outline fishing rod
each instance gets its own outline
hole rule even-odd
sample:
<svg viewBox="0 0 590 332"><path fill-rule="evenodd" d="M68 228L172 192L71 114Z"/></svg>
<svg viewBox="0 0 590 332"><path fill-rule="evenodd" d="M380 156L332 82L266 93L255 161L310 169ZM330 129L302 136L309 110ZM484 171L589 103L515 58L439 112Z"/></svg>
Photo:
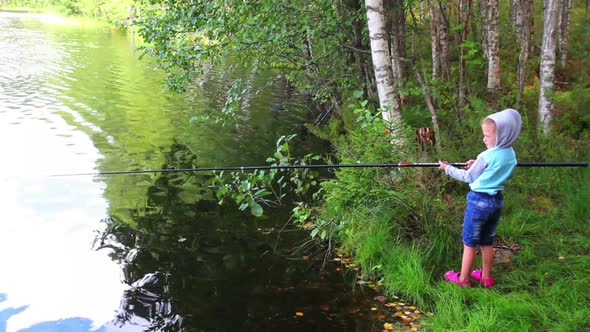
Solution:
<svg viewBox="0 0 590 332"><path fill-rule="evenodd" d="M306 169L324 169L347 168L410 168L439 167L439 163L411 163L404 162L400 163L369 163L347 164L328 164L306 165L278 165L246 166L215 167L193 168L165 169L128 170L107 171L88 173L80 173L58 174L50 175L53 177L78 176L95 176L114 175L137 174L160 173L180 173L201 172L224 171L240 171L271 170ZM588 162L518 162L517 167L588 167ZM459 167L464 167L467 163L445 163L448 165Z"/></svg>

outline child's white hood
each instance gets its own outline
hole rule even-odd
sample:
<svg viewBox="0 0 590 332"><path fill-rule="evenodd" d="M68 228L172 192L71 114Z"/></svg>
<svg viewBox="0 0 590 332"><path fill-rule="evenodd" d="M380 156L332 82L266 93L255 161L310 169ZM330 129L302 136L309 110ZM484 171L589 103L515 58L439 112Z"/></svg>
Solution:
<svg viewBox="0 0 590 332"><path fill-rule="evenodd" d="M496 125L496 147L504 148L511 147L518 137L521 131L522 122L520 114L516 110L512 109L507 109L487 116L494 121Z"/></svg>

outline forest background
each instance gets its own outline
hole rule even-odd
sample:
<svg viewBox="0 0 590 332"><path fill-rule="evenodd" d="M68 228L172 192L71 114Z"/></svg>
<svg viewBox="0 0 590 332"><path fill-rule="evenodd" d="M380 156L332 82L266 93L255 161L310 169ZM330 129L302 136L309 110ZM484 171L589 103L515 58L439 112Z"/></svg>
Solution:
<svg viewBox="0 0 590 332"><path fill-rule="evenodd" d="M403 161L462 161L473 158L484 148L478 123L489 113L507 108L517 109L523 116L523 132L515 146L520 161L588 161L590 145L590 57L590 1L564 0L462 0L220 1L190 1L0 0L2 8L33 8L103 20L143 37L142 52L155 58L167 76L165 88L181 93L194 79L212 74L209 69L222 67L229 57L253 73L272 71L289 82L292 88L309 99L309 122L304 124L309 132L328 141L332 147L331 160L343 163L385 163ZM496 242L495 289L460 289L441 280L442 272L460 266L462 210L467 187L433 169L350 168L337 171L334 176L318 182L318 174L294 170L288 183L280 183L274 173L215 179L220 199L231 197L254 214L261 215L274 186L289 186L295 194L292 221L309 230L311 238L325 246L326 256L334 248L353 257L363 280L377 280L385 293L402 297L435 314L423 320L421 329L440 331L590 331L590 224L590 186L588 169L518 168L506 186L506 201ZM226 106L209 115L209 121L238 122L242 94L249 81L239 79L228 89ZM293 156L297 138L291 135L280 138L270 163L308 163L327 156Z"/></svg>

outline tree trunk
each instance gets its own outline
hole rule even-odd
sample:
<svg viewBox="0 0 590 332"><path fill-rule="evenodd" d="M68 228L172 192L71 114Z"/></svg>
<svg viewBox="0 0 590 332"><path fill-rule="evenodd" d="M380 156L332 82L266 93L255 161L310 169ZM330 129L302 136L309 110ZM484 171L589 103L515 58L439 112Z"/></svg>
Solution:
<svg viewBox="0 0 590 332"><path fill-rule="evenodd" d="M540 90L538 116L539 125L545 134L549 134L551 125L553 113L553 103L548 97L554 89L554 82L556 58L557 40L559 13L559 0L544 0L544 30L541 50L540 69Z"/></svg>
<svg viewBox="0 0 590 332"><path fill-rule="evenodd" d="M467 53L463 42L467 39L468 31L468 26L471 12L472 0L460 0L460 14L461 22L463 27L460 40L459 39L460 50L459 83L459 90L457 96L457 109L461 110L465 106L467 98L467 83L466 62L465 58Z"/></svg>
<svg viewBox="0 0 590 332"><path fill-rule="evenodd" d="M384 7L383 0L365 0L368 23L368 27L373 65L378 93L380 105L383 111L382 115L385 120L390 123L394 137L399 140L401 132L401 114L399 102L396 97L396 92L394 87L393 76L391 65L391 57L389 51L389 40L388 31L386 25L386 16L384 12Z"/></svg>
<svg viewBox="0 0 590 332"><path fill-rule="evenodd" d="M566 68L568 57L569 28L570 24L570 12L572 4L572 0L561 0L560 10L559 33L559 44L560 64L562 68Z"/></svg>
<svg viewBox="0 0 590 332"><path fill-rule="evenodd" d="M449 25L448 16L446 12L446 2L439 1L438 9L440 14L439 25L439 36L440 54L441 58L440 62L441 66L441 77L444 82L450 80L449 50Z"/></svg>
<svg viewBox="0 0 590 332"><path fill-rule="evenodd" d="M513 0L511 4L511 13L513 25L515 26L516 36L520 43L520 51L518 61L517 75L518 83L518 95L517 100L518 110L522 109L522 102L525 80L526 82L526 69L528 62L530 46L530 30L529 32L530 23L529 23L532 18L532 0Z"/></svg>
<svg viewBox="0 0 590 332"><path fill-rule="evenodd" d="M440 62L441 57L440 54L440 46L439 42L440 38L439 36L440 20L436 4L436 0L430 0L428 4L428 11L430 23L430 35L431 47L432 69L432 79L435 80L439 78Z"/></svg>
<svg viewBox="0 0 590 332"><path fill-rule="evenodd" d="M488 32L489 26L487 10L488 10L487 1L488 0L480 0L479 3L480 15L482 23L481 30L481 42L482 50L483 54L486 59L489 57L488 46L487 39L488 41Z"/></svg>
<svg viewBox="0 0 590 332"><path fill-rule="evenodd" d="M394 0L392 4L392 8L386 8L386 12L391 14L391 18L388 25L391 29L390 39L391 51L391 62L394 82L394 86L398 91L401 83L405 77L404 59L406 54L405 45L405 30L406 22L403 0Z"/></svg>
<svg viewBox="0 0 590 332"><path fill-rule="evenodd" d="M499 0L486 0L486 23L487 39L485 40L487 52L488 68L488 74L487 89L490 91L497 91L500 87L500 63L499 50L500 46L499 37Z"/></svg>

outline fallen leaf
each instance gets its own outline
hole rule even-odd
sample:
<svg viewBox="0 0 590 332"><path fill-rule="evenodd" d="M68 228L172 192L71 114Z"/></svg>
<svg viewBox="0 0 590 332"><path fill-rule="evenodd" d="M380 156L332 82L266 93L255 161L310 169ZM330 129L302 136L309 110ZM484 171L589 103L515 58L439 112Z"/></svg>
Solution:
<svg viewBox="0 0 590 332"><path fill-rule="evenodd" d="M389 323L384 323L384 329L389 331L394 330L394 328L393 324Z"/></svg>
<svg viewBox="0 0 590 332"><path fill-rule="evenodd" d="M374 299L380 302L383 302L387 300L388 299L384 296L380 296L382 295L374 297Z"/></svg>
<svg viewBox="0 0 590 332"><path fill-rule="evenodd" d="M305 316L304 315L304 313L302 312L296 312L295 315L299 317Z"/></svg>

